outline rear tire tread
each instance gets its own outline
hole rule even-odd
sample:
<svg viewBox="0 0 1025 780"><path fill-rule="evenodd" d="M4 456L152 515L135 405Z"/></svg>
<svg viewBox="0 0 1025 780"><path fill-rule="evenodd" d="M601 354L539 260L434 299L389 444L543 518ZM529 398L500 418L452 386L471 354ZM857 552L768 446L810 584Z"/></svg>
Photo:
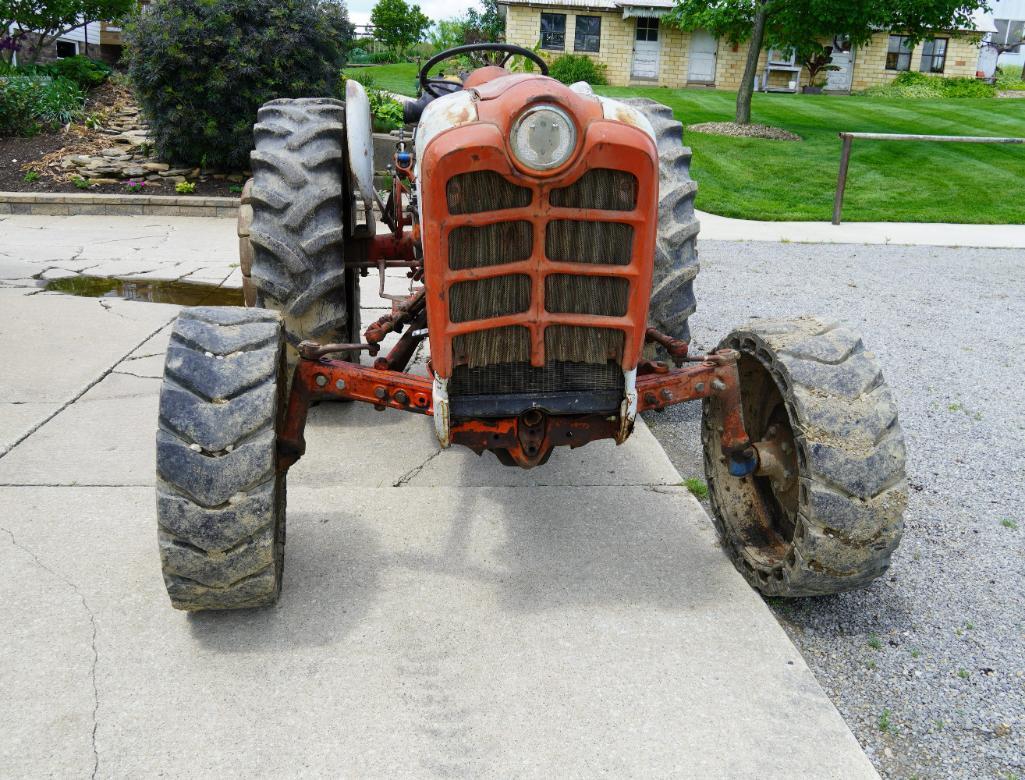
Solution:
<svg viewBox="0 0 1025 780"><path fill-rule="evenodd" d="M252 192L253 217L248 236L253 248L251 277L257 306L280 310L284 315L286 336L293 349L301 340L348 341L351 317L358 317L358 312L348 312L345 271L339 246L345 241L346 221L344 157L345 153L344 103L326 97L273 100L260 109L254 131L256 148L251 157L254 180Z"/></svg>
<svg viewBox="0 0 1025 780"><path fill-rule="evenodd" d="M691 151L682 142L682 124L676 120L669 107L647 98L631 98L620 101L643 113L654 128L659 160L659 211L652 294L648 317L652 325L673 338L690 341L689 319L697 307L693 284L699 270L696 239L700 226L694 211L694 200L698 186L690 177Z"/></svg>

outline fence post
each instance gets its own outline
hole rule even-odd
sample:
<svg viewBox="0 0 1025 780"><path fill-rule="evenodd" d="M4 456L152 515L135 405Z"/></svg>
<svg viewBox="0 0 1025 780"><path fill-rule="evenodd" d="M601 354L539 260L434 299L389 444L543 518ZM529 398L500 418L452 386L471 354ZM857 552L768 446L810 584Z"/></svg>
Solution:
<svg viewBox="0 0 1025 780"><path fill-rule="evenodd" d="M841 221L841 214L851 151L852 139L849 134L839 133L842 140L842 147L837 184L834 201L832 224L839 225Z"/></svg>

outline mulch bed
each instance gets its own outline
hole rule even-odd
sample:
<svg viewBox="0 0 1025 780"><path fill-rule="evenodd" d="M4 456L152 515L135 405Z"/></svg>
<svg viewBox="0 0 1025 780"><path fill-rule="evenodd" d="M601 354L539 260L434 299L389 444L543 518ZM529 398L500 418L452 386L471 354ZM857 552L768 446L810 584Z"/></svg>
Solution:
<svg viewBox="0 0 1025 780"><path fill-rule="evenodd" d="M757 124L742 125L732 122L710 122L690 125L685 128L689 131L713 135L735 137L747 137L771 140L798 141L802 140L800 136L780 128Z"/></svg>

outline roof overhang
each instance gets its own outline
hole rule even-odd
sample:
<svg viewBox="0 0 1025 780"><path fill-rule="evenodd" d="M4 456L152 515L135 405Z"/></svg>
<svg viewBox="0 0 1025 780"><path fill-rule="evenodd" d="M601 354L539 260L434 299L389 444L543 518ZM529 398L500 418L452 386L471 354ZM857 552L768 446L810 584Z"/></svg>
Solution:
<svg viewBox="0 0 1025 780"><path fill-rule="evenodd" d="M623 18L638 17L652 17L659 18L664 16L670 12L674 6L673 0L656 0L653 2L650 1L646 3L619 2L616 4L622 8Z"/></svg>

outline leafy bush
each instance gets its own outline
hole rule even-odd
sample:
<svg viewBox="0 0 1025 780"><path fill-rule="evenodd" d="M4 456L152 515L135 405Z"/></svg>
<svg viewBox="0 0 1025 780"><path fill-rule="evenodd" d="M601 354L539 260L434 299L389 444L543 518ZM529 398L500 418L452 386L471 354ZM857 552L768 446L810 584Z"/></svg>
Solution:
<svg viewBox="0 0 1025 780"><path fill-rule="evenodd" d="M404 123L403 108L401 104L387 93L378 89L368 89L367 91L373 123L374 132L386 132L401 127Z"/></svg>
<svg viewBox="0 0 1025 780"><path fill-rule="evenodd" d="M861 94L879 97L895 97L915 99L973 98L993 97L996 89L991 85L973 78L947 78L929 75L913 71L901 72L890 84L870 88Z"/></svg>
<svg viewBox="0 0 1025 780"><path fill-rule="evenodd" d="M0 135L32 135L43 129L53 129L80 117L85 98L83 90L74 82L67 79L36 75L19 75L15 76L0 76Z"/></svg>
<svg viewBox="0 0 1025 780"><path fill-rule="evenodd" d="M400 57L393 51L389 49L382 50L370 53L368 58L370 63L375 64L391 64L399 61Z"/></svg>
<svg viewBox="0 0 1025 780"><path fill-rule="evenodd" d="M103 62L79 55L57 60L42 67L49 75L70 79L86 90L97 87L109 77L112 71L111 67Z"/></svg>
<svg viewBox="0 0 1025 780"><path fill-rule="evenodd" d="M1000 90L1021 91L1025 91L1025 68L1009 65L999 66L996 75L996 88Z"/></svg>
<svg viewBox="0 0 1025 780"><path fill-rule="evenodd" d="M566 84L570 84L582 81L595 85L603 85L608 83L605 74L605 64L597 63L589 57L582 55L564 55L555 59L549 66L549 75L554 78Z"/></svg>
<svg viewBox="0 0 1025 780"><path fill-rule="evenodd" d="M333 95L351 31L344 5L323 0L155 0L127 28L129 72L162 158L196 165L205 157L209 167L246 167L253 142L251 129L259 107L270 99Z"/></svg>
<svg viewBox="0 0 1025 780"><path fill-rule="evenodd" d="M961 77L963 78L949 78L943 79L943 96L949 98L986 98L995 96L995 87L975 78Z"/></svg>

